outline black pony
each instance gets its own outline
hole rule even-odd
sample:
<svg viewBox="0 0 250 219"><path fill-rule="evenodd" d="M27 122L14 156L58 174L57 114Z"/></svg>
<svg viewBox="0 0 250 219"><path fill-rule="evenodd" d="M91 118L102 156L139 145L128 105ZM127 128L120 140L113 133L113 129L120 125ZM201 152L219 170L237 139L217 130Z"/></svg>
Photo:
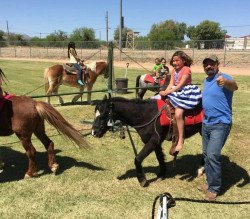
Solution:
<svg viewBox="0 0 250 219"><path fill-rule="evenodd" d="M148 82L145 80L146 76L150 76L149 74L146 74L142 75L138 75L136 79L136 98L144 99L143 98L147 90L154 91L152 92L157 92L157 93L161 90L165 90L167 86L168 86L170 81L171 75L167 75L163 77L159 78L158 83L152 83ZM152 79L153 81L153 78Z"/></svg>
<svg viewBox="0 0 250 219"><path fill-rule="evenodd" d="M171 126L161 126L159 117L160 113L158 110L156 100L143 100L137 99L129 100L124 98L118 97L113 98L105 98L100 102L97 105L95 109L96 116L92 128L92 135L101 138L110 128L110 124L115 121L119 120L123 123L135 128L137 132L140 136L142 140L145 145L135 158L134 162L136 170L137 178L141 186L147 186L148 184L144 173L141 165L143 161L150 153L154 151L157 159L159 163L160 170L158 175L158 178L164 179L166 175L166 167L164 159L164 154L162 150L162 143L165 139ZM190 126L185 126L185 137L187 138L201 131L201 123Z"/></svg>

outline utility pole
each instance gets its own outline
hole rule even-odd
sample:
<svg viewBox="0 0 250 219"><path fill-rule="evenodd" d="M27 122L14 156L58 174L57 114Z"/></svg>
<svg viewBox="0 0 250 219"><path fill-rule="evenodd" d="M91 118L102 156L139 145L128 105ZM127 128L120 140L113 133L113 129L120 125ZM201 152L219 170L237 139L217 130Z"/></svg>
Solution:
<svg viewBox="0 0 250 219"><path fill-rule="evenodd" d="M9 30L8 21L6 21L7 28L7 32L8 38L9 40Z"/></svg>
<svg viewBox="0 0 250 219"><path fill-rule="evenodd" d="M108 23L108 11L106 11L106 41L108 46L108 28L109 30Z"/></svg>
<svg viewBox="0 0 250 219"><path fill-rule="evenodd" d="M120 60L121 62L121 58L122 46L122 18L123 20L122 15L122 0L120 0L120 21L119 36L119 42L120 56Z"/></svg>

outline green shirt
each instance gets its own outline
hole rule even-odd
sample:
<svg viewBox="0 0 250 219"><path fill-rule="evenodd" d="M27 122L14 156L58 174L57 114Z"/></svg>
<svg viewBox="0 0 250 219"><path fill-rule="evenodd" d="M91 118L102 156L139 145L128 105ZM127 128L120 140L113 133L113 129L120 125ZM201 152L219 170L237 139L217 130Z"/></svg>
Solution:
<svg viewBox="0 0 250 219"><path fill-rule="evenodd" d="M163 65L161 64L155 64L153 67L153 71L155 71L159 73L160 73L162 68L163 68Z"/></svg>

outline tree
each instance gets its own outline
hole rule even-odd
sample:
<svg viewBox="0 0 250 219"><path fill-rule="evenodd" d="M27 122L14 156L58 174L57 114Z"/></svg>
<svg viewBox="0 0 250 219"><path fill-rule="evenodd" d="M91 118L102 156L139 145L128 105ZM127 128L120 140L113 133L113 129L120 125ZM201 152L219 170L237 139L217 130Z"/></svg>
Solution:
<svg viewBox="0 0 250 219"><path fill-rule="evenodd" d="M44 39L42 39L38 37L33 37L29 40L31 41L29 42L31 46L39 46L40 47L45 46Z"/></svg>
<svg viewBox="0 0 250 219"><path fill-rule="evenodd" d="M83 27L85 28L78 28L74 29L71 35L70 36L70 41L71 41L75 42L76 46L77 47L86 48L90 48L97 47L98 43L98 40L95 39L95 32L93 28L89 28ZM85 42L85 44L82 43Z"/></svg>
<svg viewBox="0 0 250 219"><path fill-rule="evenodd" d="M205 20L200 23L200 24L195 27L196 26L192 26L188 27L187 32L187 36L192 40L205 41L204 44L204 48L210 48L212 40L219 40L224 39L225 35L227 32L226 30L222 30L219 23L207 20ZM201 42L198 43L198 48L201 48Z"/></svg>
<svg viewBox="0 0 250 219"><path fill-rule="evenodd" d="M23 36L24 35L12 33L9 35L8 41L9 39L9 44L12 45L21 46L25 46L29 43L26 42L28 41L24 39Z"/></svg>
<svg viewBox="0 0 250 219"><path fill-rule="evenodd" d="M183 45L182 40L184 40L184 38L186 31L187 25L184 23L175 22L172 20L166 20L166 21L158 23L159 24L153 24L149 33L148 36L151 42L151 47L155 49L163 49L166 45L166 41L168 41L167 43L167 47L170 48ZM157 42L157 43L154 42L158 41Z"/></svg>
<svg viewBox="0 0 250 219"><path fill-rule="evenodd" d="M127 33L131 31L133 31L133 30L127 27L123 27L125 28L122 28L122 34L121 39L122 37L121 41L122 39L122 47L124 48L126 45ZM115 29L114 34L114 40L117 42L119 42L119 30L120 30L119 26Z"/></svg>
<svg viewBox="0 0 250 219"><path fill-rule="evenodd" d="M4 31L0 30L0 46L5 46L6 45L6 41L4 37L5 34Z"/></svg>
<svg viewBox="0 0 250 219"><path fill-rule="evenodd" d="M139 49L149 49L150 47L149 43L150 45L149 38L146 36L138 36L135 40L136 48Z"/></svg>
<svg viewBox="0 0 250 219"><path fill-rule="evenodd" d="M63 42L67 41L68 37L66 33L63 31L59 30L57 31L53 32L55 33L49 34L46 38L47 43L48 41L48 46L58 47L62 47L64 43Z"/></svg>

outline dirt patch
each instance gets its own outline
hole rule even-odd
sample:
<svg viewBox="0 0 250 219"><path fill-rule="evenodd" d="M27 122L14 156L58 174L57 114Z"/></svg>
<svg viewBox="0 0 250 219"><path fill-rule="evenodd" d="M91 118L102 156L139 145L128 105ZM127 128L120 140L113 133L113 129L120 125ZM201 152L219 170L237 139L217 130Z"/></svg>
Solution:
<svg viewBox="0 0 250 219"><path fill-rule="evenodd" d="M235 67L226 67L220 66L220 69L221 71L230 75L243 75L250 76L250 67L245 68ZM153 63L139 63L143 66L141 66L135 63L130 63L128 68L141 69L144 71L146 70L144 68L151 70L153 66ZM203 67L201 66L196 65L192 65L191 68L192 72L195 73L203 73ZM117 60L114 64L115 67L119 67L126 68L126 63L128 62L119 61L118 63ZM170 71L172 68L173 67L170 67Z"/></svg>

